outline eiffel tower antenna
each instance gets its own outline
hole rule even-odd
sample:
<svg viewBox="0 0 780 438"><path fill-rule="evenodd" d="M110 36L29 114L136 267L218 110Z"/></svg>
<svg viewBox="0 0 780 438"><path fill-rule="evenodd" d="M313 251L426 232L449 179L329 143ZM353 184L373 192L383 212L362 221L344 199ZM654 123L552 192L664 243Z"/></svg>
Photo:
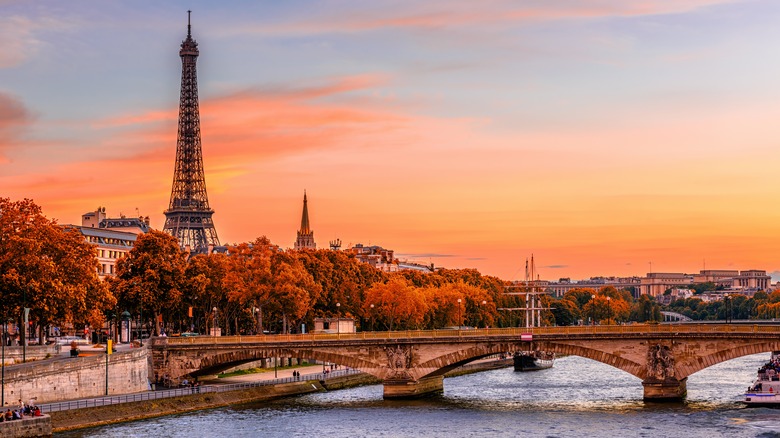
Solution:
<svg viewBox="0 0 780 438"><path fill-rule="evenodd" d="M192 11L188 11L188 19L187 38L181 43L180 55L182 62L182 72L178 131L175 166L169 208L164 212L166 219L163 231L177 238L182 248L188 248L194 253L207 253L211 247L220 245L212 219L214 210L209 207L204 174L199 115L196 63L199 52L196 41L192 37L190 15Z"/></svg>

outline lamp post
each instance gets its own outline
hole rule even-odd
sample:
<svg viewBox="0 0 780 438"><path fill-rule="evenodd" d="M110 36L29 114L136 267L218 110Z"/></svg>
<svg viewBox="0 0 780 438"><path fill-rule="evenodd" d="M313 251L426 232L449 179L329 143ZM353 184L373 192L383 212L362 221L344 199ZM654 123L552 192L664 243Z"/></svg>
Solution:
<svg viewBox="0 0 780 438"><path fill-rule="evenodd" d="M142 348L143 346L143 326L144 322L143 317L143 310L141 306L139 316L139 343Z"/></svg>
<svg viewBox="0 0 780 438"><path fill-rule="evenodd" d="M213 329L212 327L213 332L213 336L217 336L217 308L215 305L212 310L213 310Z"/></svg>
<svg viewBox="0 0 780 438"><path fill-rule="evenodd" d="M731 298L729 294L724 294L724 299L726 307L726 322L729 323L731 322Z"/></svg>
<svg viewBox="0 0 780 438"><path fill-rule="evenodd" d="M612 314L611 307L611 297L607 296L608 308L608 324L611 324L611 318Z"/></svg>
<svg viewBox="0 0 780 438"><path fill-rule="evenodd" d="M591 304L592 308L591 313L591 325L595 325L595 300L596 296L594 293L591 297L592 301Z"/></svg>
<svg viewBox="0 0 780 438"><path fill-rule="evenodd" d="M370 304L371 314L370 316L371 320L371 330L373 333L374 329L374 310L375 306L374 304Z"/></svg>
<svg viewBox="0 0 780 438"><path fill-rule="evenodd" d="M4 397L5 394L4 389L5 360L5 355L6 335L7 319L3 316L2 323L2 361L1 365L2 369L2 383L0 391L0 409L5 406Z"/></svg>
<svg viewBox="0 0 780 438"><path fill-rule="evenodd" d="M482 300L481 305L481 306L485 307L483 306L486 306L487 302L486 300ZM481 310L480 313L482 312L482 309L479 310ZM487 324L486 327L487 329Z"/></svg>
<svg viewBox="0 0 780 438"><path fill-rule="evenodd" d="M257 314L259 310L257 307L253 307L252 309L252 313L254 322L255 330L255 335L260 334L258 328Z"/></svg>
<svg viewBox="0 0 780 438"><path fill-rule="evenodd" d="M340 302L338 302L336 303L337 311L337 335L340 335Z"/></svg>
<svg viewBox="0 0 780 438"><path fill-rule="evenodd" d="M458 333L460 336L461 325L462 327L461 316L461 307L462 299L458 298L457 300L458 306L458 321L457 319L458 327Z"/></svg>

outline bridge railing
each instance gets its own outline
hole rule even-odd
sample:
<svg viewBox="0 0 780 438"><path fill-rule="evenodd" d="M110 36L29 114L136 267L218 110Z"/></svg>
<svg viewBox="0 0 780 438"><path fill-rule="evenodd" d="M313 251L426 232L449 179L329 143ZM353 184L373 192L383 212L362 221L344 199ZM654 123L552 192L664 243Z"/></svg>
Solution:
<svg viewBox="0 0 780 438"><path fill-rule="evenodd" d="M494 336L520 336L525 334L542 335L582 335L651 334L687 334L736 333L755 334L759 333L780 334L780 325L712 324L630 324L628 325L607 325L519 328L453 329L392 331L376 332L369 331L353 333L334 333L261 335L237 336L207 336L156 338L153 342L160 344L175 345L184 345L260 343L277 343L350 340L381 340L427 338L454 338Z"/></svg>
<svg viewBox="0 0 780 438"><path fill-rule="evenodd" d="M337 377L362 373L359 370L337 370L326 373L319 373L307 374L297 377L280 378L251 382L196 386L144 392L140 393L68 401L40 404L39 406L44 413L87 408L118 404L185 396L204 393L211 393L232 391L272 385L315 380L322 381Z"/></svg>

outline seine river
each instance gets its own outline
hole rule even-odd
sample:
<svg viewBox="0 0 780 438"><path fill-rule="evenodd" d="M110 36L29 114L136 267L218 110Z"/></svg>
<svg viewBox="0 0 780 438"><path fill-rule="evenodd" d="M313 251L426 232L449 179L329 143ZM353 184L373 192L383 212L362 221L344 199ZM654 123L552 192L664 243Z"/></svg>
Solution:
<svg viewBox="0 0 780 438"><path fill-rule="evenodd" d="M445 393L439 397L409 402L383 401L381 385L300 396L283 400L186 414L92 429L56 436L79 437L219 437L228 438L251 437L507 437L522 436L547 437L719 437L780 437L780 409L745 408L739 403L742 394L755 377L756 369L769 358L769 353L732 360L694 374L688 380L688 397L686 403L656 404L643 402L641 381L628 374L597 362L577 357L567 357L557 360L553 369L530 373L515 373L510 368L445 379Z"/></svg>

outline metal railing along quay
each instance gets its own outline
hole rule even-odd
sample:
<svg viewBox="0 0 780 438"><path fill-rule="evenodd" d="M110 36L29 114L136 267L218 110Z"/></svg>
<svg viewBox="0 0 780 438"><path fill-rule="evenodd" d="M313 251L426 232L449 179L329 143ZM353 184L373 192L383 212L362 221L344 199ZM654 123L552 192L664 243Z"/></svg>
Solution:
<svg viewBox="0 0 780 438"><path fill-rule="evenodd" d="M217 393L296 382L316 380L322 381L327 379L362 373L358 370L350 369L348 370L337 370L326 373L307 374L297 377L279 378L254 382L193 386L172 389L149 391L139 393L83 399L68 401L48 403L38 405L43 413L89 408L135 402L161 399L206 393Z"/></svg>

